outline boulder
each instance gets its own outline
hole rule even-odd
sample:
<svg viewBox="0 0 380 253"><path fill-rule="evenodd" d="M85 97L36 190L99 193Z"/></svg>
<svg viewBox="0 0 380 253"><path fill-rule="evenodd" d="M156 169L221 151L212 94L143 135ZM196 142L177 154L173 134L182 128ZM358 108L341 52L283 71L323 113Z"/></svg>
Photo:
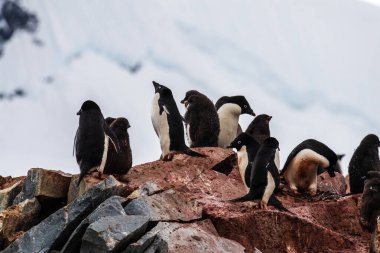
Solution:
<svg viewBox="0 0 380 253"><path fill-rule="evenodd" d="M2 188L0 191L0 210L2 210L12 205L13 202L16 197L21 191L23 187L24 179L20 179L19 181L15 181L14 184L13 184L6 188Z"/></svg>
<svg viewBox="0 0 380 253"><path fill-rule="evenodd" d="M38 223L39 219L38 215L40 211L40 205L37 199L33 198L24 201L18 204L8 208L0 212L0 232L1 248L8 245L17 238L18 235L24 231L26 231L36 224Z"/></svg>
<svg viewBox="0 0 380 253"><path fill-rule="evenodd" d="M343 196L346 194L347 185L346 184L345 177L341 174L336 172L334 177L330 177L328 173L329 172L323 172L322 174L318 175L317 182L317 190L320 192L327 192L340 195Z"/></svg>
<svg viewBox="0 0 380 253"><path fill-rule="evenodd" d="M96 221L105 217L111 217L116 216L125 215L125 212L123 208L122 204L125 200L124 198L117 196L112 196L99 205L88 217L84 219L74 231L70 237L61 251L61 253L79 252L81 247L81 241L84 234L88 226Z"/></svg>
<svg viewBox="0 0 380 253"><path fill-rule="evenodd" d="M64 173L60 171L47 170L39 168L34 168L29 170L24 184L21 192L14 201L14 205L27 199L31 199L35 197L44 198L50 198L61 199L67 197L68 188L71 180L71 175Z"/></svg>
<svg viewBox="0 0 380 253"><path fill-rule="evenodd" d="M132 241L136 240L142 236L148 226L149 218L145 216L133 215L118 215L120 216L104 217L94 222L87 229L82 240L82 244L80 252L85 253L119 252L128 246Z"/></svg>
<svg viewBox="0 0 380 253"><path fill-rule="evenodd" d="M71 203L74 199L81 195L89 189L93 187L103 180L105 179L105 177L99 178L94 175L99 173L95 172L93 173L85 176L81 182L79 186L77 184L79 179L79 175L73 175L70 182L68 191L67 196L67 204Z"/></svg>
<svg viewBox="0 0 380 253"><path fill-rule="evenodd" d="M209 220L200 222L188 223L161 222L138 241L129 245L124 252L129 253L155 252L168 253L185 253L190 252L194 253L213 252L224 253L237 252L245 252L244 247L238 243L228 239L220 237L215 230Z"/></svg>
<svg viewBox="0 0 380 253"><path fill-rule="evenodd" d="M19 238L6 248L3 252L37 252L44 251L59 250L63 247L67 240L75 229L80 223L84 219L101 203L105 200L114 195L126 195L124 187L114 177L110 176L109 178L101 182L76 199L68 205L60 209L37 225L30 229Z"/></svg>
<svg viewBox="0 0 380 253"><path fill-rule="evenodd" d="M202 209L195 202L191 200L183 194L175 191L176 190L167 190L167 191L150 196L143 196L133 200L125 207L125 210L128 215L141 215L148 216L151 221L186 221L184 222L200 219L202 216Z"/></svg>

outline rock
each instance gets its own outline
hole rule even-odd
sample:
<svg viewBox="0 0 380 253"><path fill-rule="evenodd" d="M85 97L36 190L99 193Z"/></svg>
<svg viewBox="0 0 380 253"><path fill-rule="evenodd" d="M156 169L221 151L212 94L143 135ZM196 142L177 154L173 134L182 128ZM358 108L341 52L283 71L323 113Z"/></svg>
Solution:
<svg viewBox="0 0 380 253"><path fill-rule="evenodd" d="M339 173L335 172L335 177L330 177L328 173L329 172L325 172L321 174L320 174L317 179L317 190L321 192L328 192L336 194L343 196L346 194L346 189L347 187L345 179L343 175Z"/></svg>
<svg viewBox="0 0 380 253"><path fill-rule="evenodd" d="M163 189L159 186L157 185L153 182L146 182L136 190L131 193L127 198L128 199L135 199L142 196L149 196L163 191Z"/></svg>
<svg viewBox="0 0 380 253"><path fill-rule="evenodd" d="M370 249L370 253L380 253L380 217L378 217L377 220L377 227L373 233L372 235Z"/></svg>
<svg viewBox="0 0 380 253"><path fill-rule="evenodd" d="M194 253L213 252L223 253L224 252L228 253L233 252L245 252L244 247L238 243L228 239L219 236L208 229L212 225L210 221L204 221L187 224L166 222L159 222L158 225L136 242L131 244L124 252L129 253L155 252L168 253L185 253L190 252ZM205 229L204 225L205 223L209 223Z"/></svg>
<svg viewBox="0 0 380 253"><path fill-rule="evenodd" d="M0 191L0 210L2 210L12 205L13 202L16 197L21 191L23 186L24 180L21 180L17 181L12 185L8 187L1 190Z"/></svg>
<svg viewBox="0 0 380 253"><path fill-rule="evenodd" d="M150 217L150 221L188 221L200 219L202 216L202 210L195 202L190 200L183 194L179 193L174 190L169 190L164 192L150 196L143 196L133 200L125 207L125 210L128 215L142 215Z"/></svg>
<svg viewBox="0 0 380 253"><path fill-rule="evenodd" d="M123 208L122 204L125 200L124 198L117 196L112 196L99 205L86 219L84 219L71 235L67 242L61 251L61 253L79 252L81 247L81 240L88 226L92 223L102 218L107 217L111 217L116 216L125 215L125 212Z"/></svg>
<svg viewBox="0 0 380 253"><path fill-rule="evenodd" d="M60 209L37 225L32 228L6 248L3 252L39 252L42 250L60 250L66 242L71 234L80 223L86 217L101 203L105 200L114 195L126 195L125 190L122 185L112 176L92 188L65 207Z"/></svg>
<svg viewBox="0 0 380 253"><path fill-rule="evenodd" d="M28 171L28 175L23 186L22 192L18 195L14 201L15 204L19 203L27 199L31 199L35 197L49 198L53 198L58 199L67 197L68 188L71 180L71 175L58 171L47 170L39 168L33 168Z"/></svg>
<svg viewBox="0 0 380 253"><path fill-rule="evenodd" d="M79 177L79 175L73 175L70 182L69 189L67 195L67 204L71 203L75 198L79 196L79 186L78 188L77 184Z"/></svg>
<svg viewBox="0 0 380 253"><path fill-rule="evenodd" d="M99 173L95 172L93 173L85 176L78 187L77 183L79 179L79 175L74 175L72 176L68 191L67 198L67 204L71 203L74 199L81 195L89 189L93 187L103 180L105 178L99 178L94 175Z"/></svg>
<svg viewBox="0 0 380 253"><path fill-rule="evenodd" d="M38 215L40 211L40 205L36 198L32 198L34 199L26 200L19 204L15 205L0 212L0 237L2 248L8 245L15 240L18 235L17 232L26 231L39 222Z"/></svg>
<svg viewBox="0 0 380 253"><path fill-rule="evenodd" d="M345 178L346 186L347 186L346 189L346 194L350 194L351 193L350 189L349 176L348 174Z"/></svg>
<svg viewBox="0 0 380 253"><path fill-rule="evenodd" d="M126 248L131 241L136 240L142 236L148 226L149 218L145 216L133 215L119 215L121 216L108 217L104 217L93 223L87 228L82 240L81 253L88 253L118 252Z"/></svg>

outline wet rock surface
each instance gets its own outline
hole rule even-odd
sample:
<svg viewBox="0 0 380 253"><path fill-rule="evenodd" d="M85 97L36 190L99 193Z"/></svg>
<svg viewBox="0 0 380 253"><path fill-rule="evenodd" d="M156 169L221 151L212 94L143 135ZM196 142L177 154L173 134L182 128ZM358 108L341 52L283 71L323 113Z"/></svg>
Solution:
<svg viewBox="0 0 380 253"><path fill-rule="evenodd" d="M76 188L75 175L70 179L67 196L69 204L50 214L37 225L18 234L15 241L6 248L4 252L156 252L245 252L322 252L368 252L372 239L372 245L378 245L378 234L371 235L367 232L363 231L359 224L359 214L361 195L353 195L343 196L345 189L343 177L330 178L320 175L317 196L290 195L284 188L275 194L283 204L292 213L282 212L270 207L266 210L257 209L252 202L232 203L227 200L245 195L245 190L238 169L234 164L235 154L228 149L214 148L200 148L195 150L207 155L208 158L191 157L184 155L175 155L173 161L157 161L133 167L126 176L120 176L117 181L113 176L99 177L95 175L85 177L84 184Z"/></svg>

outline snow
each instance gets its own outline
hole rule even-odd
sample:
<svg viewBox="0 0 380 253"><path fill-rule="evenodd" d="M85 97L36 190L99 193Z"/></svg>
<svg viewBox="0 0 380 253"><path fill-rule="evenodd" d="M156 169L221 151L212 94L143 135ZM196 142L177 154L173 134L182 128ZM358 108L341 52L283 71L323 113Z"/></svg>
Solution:
<svg viewBox="0 0 380 253"><path fill-rule="evenodd" d="M315 138L325 143L338 153L346 153L342 167L347 167L351 155L363 137L369 133L380 134L379 100L380 60L380 10L378 6L357 0L326 0L314 1L292 0L242 1L234 2L213 0L209 1L124 1L120 0L108 1L56 1L42 0L21 2L28 10L37 14L40 20L39 31L33 36L19 31L5 47L0 62L0 91L10 92L19 87L26 89L27 97L0 101L0 124L1 175L24 175L30 167L41 167L78 173L78 167L72 153L73 141L78 122L76 114L84 100L91 99L97 102L106 116L126 116L131 123L130 134L134 165L154 160L160 156L160 146L150 121L150 105L154 90L151 81L155 80L171 88L182 114L185 108L179 103L187 90L196 89L206 94L215 102L221 95L245 95L256 114L266 113L273 116L271 123L272 135L280 141L282 163L295 145L308 138ZM252 116L242 115L241 124L245 127L252 121ZM43 46L38 46L31 42L34 36L43 41ZM140 64L141 68L133 73L128 70Z"/></svg>

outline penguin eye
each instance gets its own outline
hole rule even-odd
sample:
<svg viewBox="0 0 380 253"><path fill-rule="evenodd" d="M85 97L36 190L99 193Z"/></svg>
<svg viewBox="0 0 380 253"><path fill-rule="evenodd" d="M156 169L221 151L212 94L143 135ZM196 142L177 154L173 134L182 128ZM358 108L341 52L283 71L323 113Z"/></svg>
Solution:
<svg viewBox="0 0 380 253"><path fill-rule="evenodd" d="M247 108L247 105L244 105L244 108Z"/></svg>
<svg viewBox="0 0 380 253"><path fill-rule="evenodd" d="M161 89L161 86L158 86L158 89Z"/></svg>
<svg viewBox="0 0 380 253"><path fill-rule="evenodd" d="M238 144L241 144L241 141L238 141Z"/></svg>

